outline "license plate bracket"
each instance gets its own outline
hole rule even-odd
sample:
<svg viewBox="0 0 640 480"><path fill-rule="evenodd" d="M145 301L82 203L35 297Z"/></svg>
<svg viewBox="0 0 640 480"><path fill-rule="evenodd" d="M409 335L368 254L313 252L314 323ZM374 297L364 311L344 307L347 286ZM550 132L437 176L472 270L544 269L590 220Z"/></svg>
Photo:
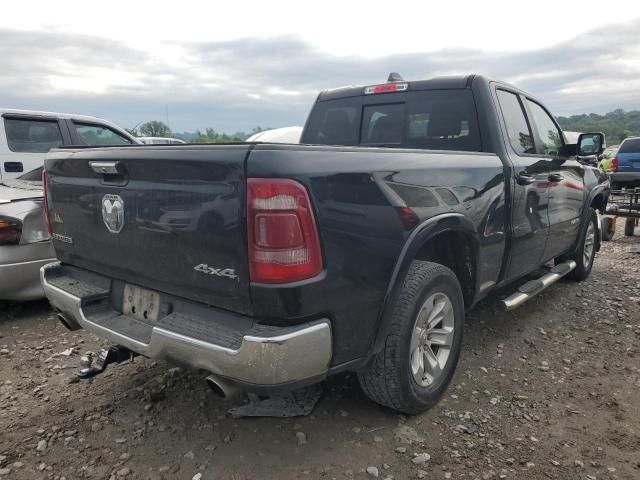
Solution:
<svg viewBox="0 0 640 480"><path fill-rule="evenodd" d="M125 284L123 299L123 314L133 317L144 322L154 322L158 319L160 307L160 297L158 293L144 288L129 284Z"/></svg>

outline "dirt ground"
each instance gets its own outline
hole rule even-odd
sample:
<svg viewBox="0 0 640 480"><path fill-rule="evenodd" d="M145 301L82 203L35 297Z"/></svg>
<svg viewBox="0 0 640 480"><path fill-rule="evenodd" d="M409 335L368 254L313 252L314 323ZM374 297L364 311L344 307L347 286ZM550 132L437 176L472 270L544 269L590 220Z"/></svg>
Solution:
<svg viewBox="0 0 640 480"><path fill-rule="evenodd" d="M325 394L310 417L286 419L233 419L225 412L242 400L224 402L213 395L200 374L146 359L114 366L90 383L72 381L81 354L107 344L88 333L65 331L45 302L0 306L0 479L235 479L341 479L360 478L403 479L640 479L640 238L618 236L598 254L592 276L582 284L564 280L512 313L498 312L495 303L487 301L468 314L462 359L451 387L439 405L424 415L409 417L386 410L365 399L353 375L342 375L324 383ZM61 353L72 348L70 357Z"/></svg>

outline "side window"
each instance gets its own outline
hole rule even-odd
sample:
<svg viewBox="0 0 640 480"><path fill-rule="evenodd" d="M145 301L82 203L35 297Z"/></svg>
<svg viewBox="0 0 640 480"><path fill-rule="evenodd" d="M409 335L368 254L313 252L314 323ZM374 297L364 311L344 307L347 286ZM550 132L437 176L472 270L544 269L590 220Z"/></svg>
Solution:
<svg viewBox="0 0 640 480"><path fill-rule="evenodd" d="M85 124L73 122L74 127L78 137L82 140L85 145L93 146L104 145L115 145L132 144L130 140L106 126L93 124Z"/></svg>
<svg viewBox="0 0 640 480"><path fill-rule="evenodd" d="M517 95L513 93L503 90L498 90L497 94L503 117L506 125L510 143L514 149L519 154L536 154L531 131L527 123L524 111Z"/></svg>
<svg viewBox="0 0 640 480"><path fill-rule="evenodd" d="M540 105L527 99L527 103L532 116L532 120L536 127L539 138L537 153L544 155L558 155L563 146L562 135L550 116Z"/></svg>
<svg viewBox="0 0 640 480"><path fill-rule="evenodd" d="M22 152L45 153L51 149L61 146L63 142L58 122L54 120L42 120L10 118L5 118L4 121L8 145L9 149L14 152Z"/></svg>

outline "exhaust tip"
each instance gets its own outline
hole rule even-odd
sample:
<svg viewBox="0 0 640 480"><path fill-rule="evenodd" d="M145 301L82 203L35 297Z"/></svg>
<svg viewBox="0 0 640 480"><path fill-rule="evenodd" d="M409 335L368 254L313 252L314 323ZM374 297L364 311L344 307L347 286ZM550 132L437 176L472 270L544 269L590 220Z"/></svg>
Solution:
<svg viewBox="0 0 640 480"><path fill-rule="evenodd" d="M63 325L66 328L71 331L74 331L79 329L80 328L75 321L71 320L67 315L60 311L57 315L58 319Z"/></svg>
<svg viewBox="0 0 640 480"><path fill-rule="evenodd" d="M235 385L228 381L219 377L211 375L205 378L207 384L213 393L220 398L227 400L236 397L242 393L242 390Z"/></svg>
<svg viewBox="0 0 640 480"><path fill-rule="evenodd" d="M219 397L223 399L227 398L226 397L226 392L222 389L220 385L218 385L214 379L208 377L206 380L207 384L213 393Z"/></svg>

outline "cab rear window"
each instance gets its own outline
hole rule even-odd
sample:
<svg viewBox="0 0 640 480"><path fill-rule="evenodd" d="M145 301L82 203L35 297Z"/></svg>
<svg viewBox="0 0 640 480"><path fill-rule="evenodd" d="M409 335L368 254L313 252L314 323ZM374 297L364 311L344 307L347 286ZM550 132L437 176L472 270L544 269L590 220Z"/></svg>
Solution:
<svg viewBox="0 0 640 480"><path fill-rule="evenodd" d="M482 151L475 105L471 91L464 89L434 90L387 94L383 96L365 96L345 98L318 102L311 114L302 142L312 144L335 145L354 145L447 150Z"/></svg>

